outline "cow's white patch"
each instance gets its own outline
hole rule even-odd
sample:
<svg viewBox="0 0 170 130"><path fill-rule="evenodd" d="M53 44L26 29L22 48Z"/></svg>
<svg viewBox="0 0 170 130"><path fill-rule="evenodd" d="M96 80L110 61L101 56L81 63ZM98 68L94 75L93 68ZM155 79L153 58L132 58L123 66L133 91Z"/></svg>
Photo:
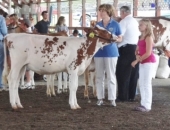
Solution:
<svg viewBox="0 0 170 130"><path fill-rule="evenodd" d="M102 30L106 30L107 31L106 29L98 25L96 25L96 27ZM109 29L108 33L111 34L109 31L110 31Z"/></svg>

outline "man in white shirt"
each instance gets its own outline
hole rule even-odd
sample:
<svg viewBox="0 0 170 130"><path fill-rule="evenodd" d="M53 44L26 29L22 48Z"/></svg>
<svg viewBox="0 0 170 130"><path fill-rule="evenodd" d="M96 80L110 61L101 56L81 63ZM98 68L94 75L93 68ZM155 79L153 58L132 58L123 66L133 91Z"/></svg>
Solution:
<svg viewBox="0 0 170 130"><path fill-rule="evenodd" d="M127 6L122 6L120 9L120 15L122 20L120 22L120 26L122 31L123 39L121 43L118 43L119 53L120 56L118 58L116 72L117 79L118 85L118 96L116 101L134 101L137 83L138 77L139 65L135 66L135 68L132 68L131 64L133 60L135 60L136 59L135 52L139 37L140 33L138 28L138 24L137 20L132 17L130 8Z"/></svg>

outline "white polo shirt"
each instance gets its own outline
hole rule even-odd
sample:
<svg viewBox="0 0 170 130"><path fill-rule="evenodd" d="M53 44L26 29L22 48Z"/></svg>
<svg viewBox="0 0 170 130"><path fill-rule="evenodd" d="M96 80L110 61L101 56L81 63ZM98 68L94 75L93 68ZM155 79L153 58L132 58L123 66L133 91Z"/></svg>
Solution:
<svg viewBox="0 0 170 130"><path fill-rule="evenodd" d="M136 45L138 42L139 37L140 33L139 31L139 27L138 27L139 25L136 19L134 18L130 15L127 16L123 19L119 22L121 23L119 23L122 31L122 34L123 38L121 43L118 43L118 47L120 47L126 44L132 44Z"/></svg>
<svg viewBox="0 0 170 130"><path fill-rule="evenodd" d="M32 33L32 31L31 27L27 27L29 28L26 28L26 32L28 33Z"/></svg>

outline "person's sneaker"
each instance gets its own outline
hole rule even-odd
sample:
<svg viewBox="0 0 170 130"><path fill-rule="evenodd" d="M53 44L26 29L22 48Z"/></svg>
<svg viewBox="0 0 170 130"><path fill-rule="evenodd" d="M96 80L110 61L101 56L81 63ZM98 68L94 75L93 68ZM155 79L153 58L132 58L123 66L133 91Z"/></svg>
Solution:
<svg viewBox="0 0 170 130"><path fill-rule="evenodd" d="M0 87L0 91L3 91L4 89L4 87Z"/></svg>
<svg viewBox="0 0 170 130"><path fill-rule="evenodd" d="M110 100L110 105L114 107L116 107L116 105L115 100Z"/></svg>
<svg viewBox="0 0 170 130"><path fill-rule="evenodd" d="M8 91L9 89L10 88L6 85L2 85L0 88L0 91Z"/></svg>
<svg viewBox="0 0 170 130"><path fill-rule="evenodd" d="M135 107L134 110L137 111L144 112L148 112L151 111L143 106L137 106L139 107Z"/></svg>
<svg viewBox="0 0 170 130"><path fill-rule="evenodd" d="M24 85L22 85L18 88L22 90L28 88Z"/></svg>
<svg viewBox="0 0 170 130"><path fill-rule="evenodd" d="M33 85L29 86L28 85L27 89L35 89L35 86Z"/></svg>
<svg viewBox="0 0 170 130"><path fill-rule="evenodd" d="M9 91L9 87L5 87L4 90L5 91Z"/></svg>
<svg viewBox="0 0 170 130"><path fill-rule="evenodd" d="M103 105L103 100L99 99L96 104L99 106Z"/></svg>
<svg viewBox="0 0 170 130"><path fill-rule="evenodd" d="M135 99L130 99L127 101L131 102L135 102Z"/></svg>
<svg viewBox="0 0 170 130"><path fill-rule="evenodd" d="M20 89L26 89L32 85L30 83L26 83L24 86L20 86Z"/></svg>
<svg viewBox="0 0 170 130"><path fill-rule="evenodd" d="M120 100L118 97L116 100L116 102L124 102L124 100Z"/></svg>

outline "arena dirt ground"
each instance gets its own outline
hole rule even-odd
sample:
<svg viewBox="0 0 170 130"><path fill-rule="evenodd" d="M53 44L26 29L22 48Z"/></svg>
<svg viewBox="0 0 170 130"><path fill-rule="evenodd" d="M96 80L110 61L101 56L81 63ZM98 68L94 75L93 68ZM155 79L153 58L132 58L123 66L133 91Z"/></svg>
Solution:
<svg viewBox="0 0 170 130"><path fill-rule="evenodd" d="M77 93L77 97L79 105L83 108L77 110L71 110L68 104L68 93L64 93L56 96L57 97L47 97L45 91L46 93L46 86L42 85L36 86L36 90L20 90L19 92L22 104L24 108L17 111L12 111L9 102L9 95L7 91L0 92L0 130L170 130L170 85L165 85L161 86L160 82L156 82L153 88L153 104L152 111L147 113L137 112L132 110L134 107L139 105L140 97L141 96L137 96L135 102L131 102L117 103L117 107L110 107L106 99L105 105L101 107L96 106L96 100L92 94L92 90L90 87L90 93L91 103L87 103L87 99L84 99L83 94L84 86L79 86Z"/></svg>

